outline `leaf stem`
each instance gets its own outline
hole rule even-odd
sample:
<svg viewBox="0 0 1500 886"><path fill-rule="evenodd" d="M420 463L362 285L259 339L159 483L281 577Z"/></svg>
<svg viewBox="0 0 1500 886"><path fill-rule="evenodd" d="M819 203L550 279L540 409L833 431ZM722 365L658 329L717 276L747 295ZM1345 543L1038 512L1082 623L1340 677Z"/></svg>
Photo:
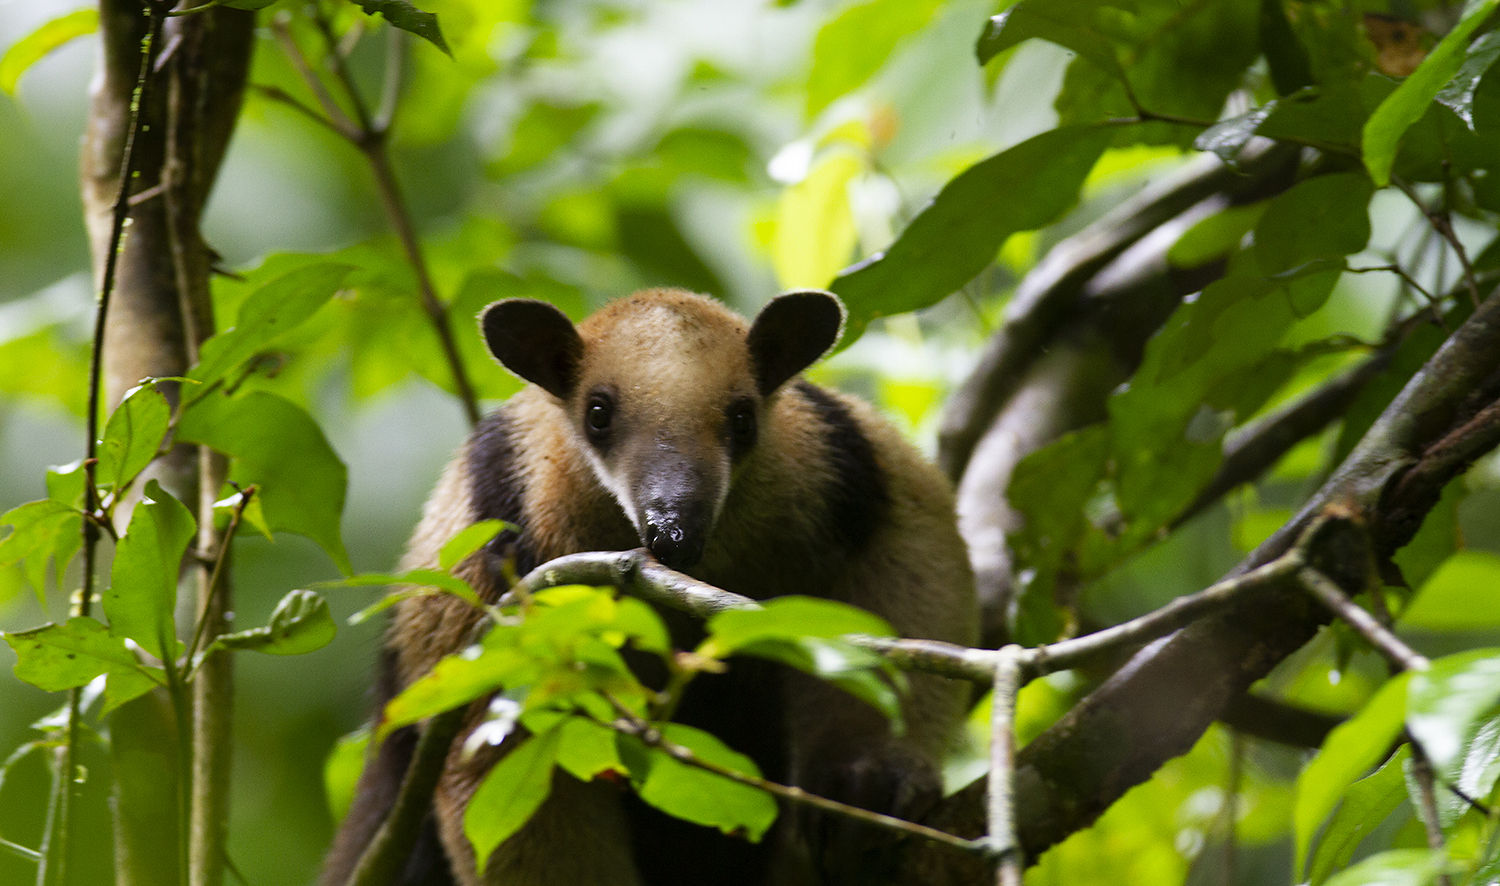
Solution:
<svg viewBox="0 0 1500 886"><path fill-rule="evenodd" d="M136 159L135 146L141 123L141 112L166 11L160 4L147 4L149 23L146 37L141 41L140 66L130 105L130 117L121 156L119 184L112 210L110 237L96 306L94 332L90 358L86 423L84 511L91 516L101 509L96 477L105 330L111 296L115 286ZM52 796L45 826L37 881L40 886L65 882L75 764L78 746L82 691L79 687L68 692L66 737L57 755ZM94 519L82 520L83 562L82 584L77 601L71 606L73 616L85 617L90 614L97 566L96 557L100 531Z"/></svg>
<svg viewBox="0 0 1500 886"><path fill-rule="evenodd" d="M612 722L594 721L623 734L633 736L648 746L662 751L681 763L719 776L734 782L761 790L788 801L816 808L890 830L912 835L970 853L985 855L991 851L987 840L969 840L897 817L871 811L813 794L795 786L785 785L740 772L700 758L688 748L670 741L648 722L641 719L615 698L604 693L620 716Z"/></svg>

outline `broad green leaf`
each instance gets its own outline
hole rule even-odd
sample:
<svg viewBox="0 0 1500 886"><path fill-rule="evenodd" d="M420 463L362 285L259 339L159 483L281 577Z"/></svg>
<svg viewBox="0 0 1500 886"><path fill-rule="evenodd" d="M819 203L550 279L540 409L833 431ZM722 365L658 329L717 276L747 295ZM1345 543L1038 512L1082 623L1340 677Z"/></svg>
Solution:
<svg viewBox="0 0 1500 886"><path fill-rule="evenodd" d="M1500 556L1488 552L1473 550L1460 550L1449 557L1423 585L1411 603L1401 614L1400 623L1403 628L1436 631L1474 631L1500 628L1500 595L1493 590L1500 587Z"/></svg>
<svg viewBox="0 0 1500 886"><path fill-rule="evenodd" d="M500 520L485 520L474 524L456 534L443 545L439 557L439 567L444 570L450 570L477 550L491 541L510 525Z"/></svg>
<svg viewBox="0 0 1500 886"><path fill-rule="evenodd" d="M45 605L45 578L47 563L56 559L59 574L81 544L82 516L74 507L48 499L24 504L10 510L0 517L0 525L12 526L10 534L0 542L0 566L20 564L27 579L37 593L38 601Z"/></svg>
<svg viewBox="0 0 1500 886"><path fill-rule="evenodd" d="M1436 770L1445 774L1455 770L1470 739L1479 729L1500 700L1500 649L1478 649L1434 660L1429 669L1412 675L1407 700L1406 726L1413 739L1422 747Z"/></svg>
<svg viewBox="0 0 1500 886"><path fill-rule="evenodd" d="M588 781L603 772L623 772L625 768L617 749L615 732L607 727L585 717L572 716L562 720L560 727L560 740L557 755L557 764L581 781Z"/></svg>
<svg viewBox="0 0 1500 886"><path fill-rule="evenodd" d="M840 270L848 265L857 241L857 233L848 193L849 183L864 171L864 163L850 151L834 151L825 156L802 181L785 190L779 199L770 256L780 285L784 289L825 288Z"/></svg>
<svg viewBox="0 0 1500 886"><path fill-rule="evenodd" d="M335 822L341 822L347 814L353 802L356 786L363 767L371 735L369 727L364 726L340 737L324 762L323 771L324 790L329 809Z"/></svg>
<svg viewBox="0 0 1500 886"><path fill-rule="evenodd" d="M886 251L842 273L830 287L843 298L850 312L841 346L850 345L873 319L933 305L966 284L992 261L1005 240L1013 233L1038 228L1051 222L1072 206L1085 179L1111 138L1107 128L1072 127L1045 132L974 165L949 182L914 219Z"/></svg>
<svg viewBox="0 0 1500 886"><path fill-rule="evenodd" d="M1293 815L1296 856L1295 872L1306 871L1312 839L1350 785L1365 775L1371 766L1383 759L1402 729L1406 711L1407 689L1411 674L1405 673L1388 680L1354 717L1334 729L1315 758L1304 768L1297 780L1297 792Z"/></svg>
<svg viewBox="0 0 1500 886"><path fill-rule="evenodd" d="M190 378L208 385L231 378L240 367L284 334L308 318L333 296L355 267L346 264L316 263L297 268L266 283L249 295L240 307L235 325L204 341L199 362L189 373Z"/></svg>
<svg viewBox="0 0 1500 886"><path fill-rule="evenodd" d="M316 593L306 590L295 590L288 593L276 606L266 626L219 636L213 643L213 648L254 651L276 655L297 655L317 650L331 642L337 631L326 600Z"/></svg>
<svg viewBox="0 0 1500 886"><path fill-rule="evenodd" d="M706 623L715 655L730 655L746 645L770 639L798 639L802 637L838 638L848 634L866 634L874 636L894 636L894 632L885 620L865 610L835 601L805 596L783 596L766 601L761 609L728 610L715 615Z"/></svg>
<svg viewBox="0 0 1500 886"><path fill-rule="evenodd" d="M1408 795L1402 767L1411 755L1410 745L1402 745L1376 772L1352 784L1345 793L1334 816L1323 830L1312 858L1308 882L1317 886L1348 864L1360 842L1393 812Z"/></svg>
<svg viewBox="0 0 1500 886"><path fill-rule="evenodd" d="M47 471L46 480L47 498L74 507L82 508L87 478L82 458L66 465L49 467Z"/></svg>
<svg viewBox="0 0 1500 886"><path fill-rule="evenodd" d="M1417 69L1398 86L1376 109L1364 126L1362 144L1365 165L1376 185L1383 187L1389 184L1391 170L1402 137L1410 127L1420 119L1438 93L1460 70L1473 35L1500 3L1500 0L1480 0L1467 6L1463 18L1428 54Z"/></svg>
<svg viewBox="0 0 1500 886"><path fill-rule="evenodd" d="M935 0L872 0L850 7L820 29L814 45L812 69L806 80L807 98L805 112L806 118L813 118L836 99L858 88L888 60L900 39L923 28L940 4Z"/></svg>
<svg viewBox="0 0 1500 886"><path fill-rule="evenodd" d="M223 0L223 5L233 8L252 10L256 10L268 7L278 1L276 0Z"/></svg>
<svg viewBox="0 0 1500 886"><path fill-rule="evenodd" d="M1370 237L1368 205L1374 190L1367 176L1357 172L1318 176L1305 180L1271 201L1255 227L1255 249L1263 274L1274 275L1318 259L1339 257L1363 250Z"/></svg>
<svg viewBox="0 0 1500 886"><path fill-rule="evenodd" d="M117 492L137 476L150 462L161 448L169 425L171 408L165 396L155 389L154 382L133 387L108 418L98 450L97 478L101 483L110 484Z"/></svg>
<svg viewBox="0 0 1500 886"><path fill-rule="evenodd" d="M1239 246L1245 234L1254 228L1269 205L1266 200L1242 206L1232 206L1205 218L1186 231L1168 251L1168 260L1173 266L1181 268L1196 268L1224 258Z"/></svg>
<svg viewBox="0 0 1500 886"><path fill-rule="evenodd" d="M1043 643L1055 640L1064 623L1054 604L1053 585L1057 571L1074 550L1086 526L1086 507L1104 473L1110 447L1110 431L1106 425L1099 424L1071 432L1025 456L1014 469L1005 494L1012 507L1027 516L1023 524L1007 537L1017 562L1016 573L1030 576L1020 581L1020 605L1013 628L1018 642Z"/></svg>
<svg viewBox="0 0 1500 886"><path fill-rule="evenodd" d="M1497 782L1500 778L1500 716L1490 716L1479 727L1467 745L1460 765L1455 773L1445 774L1456 782L1456 787L1468 797L1493 798ZM1469 803L1450 791L1441 791L1438 800L1441 823L1445 828L1450 827L1471 809Z"/></svg>
<svg viewBox="0 0 1500 886"><path fill-rule="evenodd" d="M1446 858L1442 851L1425 849L1399 849L1382 852L1365 859L1327 880L1327 886L1429 886L1444 869Z"/></svg>
<svg viewBox="0 0 1500 886"><path fill-rule="evenodd" d="M12 44L0 59L0 90L14 96L20 76L35 63L54 50L77 37L94 32L98 29L99 18L97 7L89 6L66 14L47 22L36 30Z"/></svg>
<svg viewBox="0 0 1500 886"><path fill-rule="evenodd" d="M1475 131L1474 112L1475 97L1485 75L1500 56L1500 32L1492 31L1483 35L1469 47L1461 67L1448 84L1435 95L1435 100L1452 110L1466 125L1470 131Z"/></svg>
<svg viewBox="0 0 1500 886"><path fill-rule="evenodd" d="M345 575L353 571L340 536L340 519L346 492L346 470L315 422L302 408L270 392L253 391L231 398L215 392L194 402L184 411L176 434L179 440L203 444L237 459L233 475L243 483L255 483L267 524L272 530L299 533L318 543Z"/></svg>
<svg viewBox="0 0 1500 886"><path fill-rule="evenodd" d="M979 62L984 65L1000 53L1028 39L1037 38L1058 44L1079 54L1107 72L1116 75L1120 73L1120 64L1110 36L1097 29L1091 14L1096 5L1090 0L1023 0L1003 12L990 18L975 48Z"/></svg>
<svg viewBox="0 0 1500 886"><path fill-rule="evenodd" d="M162 684L164 680L164 672L150 673L140 671L116 669L108 673L105 680L104 701L100 715L108 715L124 704L141 696Z"/></svg>
<svg viewBox="0 0 1500 886"><path fill-rule="evenodd" d="M349 618L349 624L354 625L361 623L404 600L423 595L440 592L452 594L461 598L476 608L482 609L484 604L468 583L448 572L436 570L414 570L403 574L363 573L345 579L314 584L320 588L388 586L395 586L403 588L388 593L377 601Z"/></svg>
<svg viewBox="0 0 1500 886"><path fill-rule="evenodd" d="M434 14L422 11L406 0L353 0L369 15L379 14L396 27L414 34L427 40L446 54L452 55L440 28L437 18Z"/></svg>
<svg viewBox="0 0 1500 886"><path fill-rule="evenodd" d="M16 677L45 691L57 691L83 686L104 673L122 673L148 677L160 686L166 684L162 670L143 666L128 648L124 637L112 635L109 629L93 618L76 616L63 625L49 624L32 630L6 633L5 638L17 655Z"/></svg>
<svg viewBox="0 0 1500 886"><path fill-rule="evenodd" d="M546 799L551 789L554 766L561 736L560 730L554 729L533 736L510 749L486 775L476 790L464 814L464 833L475 848L478 871L483 872L490 855L506 839L521 829Z"/></svg>
<svg viewBox="0 0 1500 886"><path fill-rule="evenodd" d="M515 648L484 648L476 650L467 650L441 659L432 671L412 683L387 704L381 718L376 738L381 740L393 730L488 695L508 685L519 685L535 678L537 666Z"/></svg>
<svg viewBox="0 0 1500 886"><path fill-rule="evenodd" d="M682 762L659 750L647 748L631 736L620 736L620 755L630 767L632 779L638 779L638 794L645 802L673 816L758 842L778 814L776 802L765 792ZM666 723L660 726L663 739L690 750L697 759L757 778L760 774L752 759L733 750L709 733L680 724Z"/></svg>
<svg viewBox="0 0 1500 886"><path fill-rule="evenodd" d="M174 616L177 586L183 556L197 529L191 512L153 480L147 484L144 497L134 510L126 533L119 542L111 573L111 586L103 595L103 606L115 635L132 639L152 655L163 660L176 655Z"/></svg>
<svg viewBox="0 0 1500 886"><path fill-rule="evenodd" d="M1313 83L1314 77L1307 49L1298 38L1290 23L1282 0L1261 0L1259 12L1259 41L1266 57L1274 85L1281 96L1289 95Z"/></svg>

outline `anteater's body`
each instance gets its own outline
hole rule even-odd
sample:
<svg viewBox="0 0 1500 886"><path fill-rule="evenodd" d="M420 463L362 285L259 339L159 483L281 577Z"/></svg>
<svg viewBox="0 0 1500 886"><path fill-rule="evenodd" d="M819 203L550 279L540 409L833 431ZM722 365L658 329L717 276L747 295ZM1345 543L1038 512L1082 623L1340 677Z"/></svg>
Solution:
<svg viewBox="0 0 1500 886"><path fill-rule="evenodd" d="M483 318L490 349L510 369L533 383L482 423L446 470L428 504L405 559L405 568L436 568L440 545L474 521L496 518L521 526L458 568L486 598L498 597L498 562L513 556L518 574L561 554L648 546L663 562L719 587L754 598L801 593L852 603L884 617L904 636L972 643L976 631L972 579L946 482L894 429L858 400L825 391L795 376L836 341L842 314L836 301L823 293L797 293L774 300L752 326L711 300L674 290L651 290L609 305L576 328L545 304L521 301L499 302ZM761 847L663 817L603 781L583 784L561 773L539 815L498 850L479 879L462 827L462 812L495 754L461 762L456 742L433 802L435 831L458 883L579 886L856 882L882 861L868 855L869 831L791 810ZM819 681L761 664L736 661L728 674L695 681L678 714L755 758L768 777L881 811L914 815L937 798L939 762L962 718L966 688L935 677L913 676L903 702L906 731L898 738L874 709ZM397 692L467 642L476 613L455 598L430 595L401 603L388 635L381 694ZM325 882L339 882L384 816L411 752L410 734L389 739L362 779L356 804L336 843ZM675 614L670 621L680 642L692 642L693 624Z"/></svg>

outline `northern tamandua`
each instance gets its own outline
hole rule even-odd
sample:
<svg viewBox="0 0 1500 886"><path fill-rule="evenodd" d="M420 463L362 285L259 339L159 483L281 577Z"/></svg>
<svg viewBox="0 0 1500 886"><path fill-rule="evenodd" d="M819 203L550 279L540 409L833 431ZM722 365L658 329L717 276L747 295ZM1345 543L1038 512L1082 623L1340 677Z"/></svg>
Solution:
<svg viewBox="0 0 1500 886"><path fill-rule="evenodd" d="M531 384L482 422L443 473L409 546L403 568L435 568L442 543L476 520L499 518L520 526L457 568L487 598L498 597L496 563L513 556L518 575L560 554L647 546L661 562L725 589L755 598L802 593L853 603L885 617L902 636L972 644L977 636L973 578L956 526L952 493L942 475L866 404L803 381L797 375L831 348L841 332L844 308L828 293L801 290L772 299L751 325L712 299L677 290L655 288L609 304L576 327L559 311L541 301L497 301L481 315L482 332L495 359ZM879 882L881 859L870 857L871 835L858 827L789 809L760 847L665 817L605 782L581 783L560 772L548 801L525 828L495 851L481 880L462 829L462 811L495 754L460 763L461 734L435 793L430 837L411 860L404 883L564 886ZM968 688L933 676L913 675L903 701L907 730L898 738L873 708L819 681L757 662L736 662L726 675L696 679L677 717L710 730L757 761L767 777L879 811L915 816L939 798L938 764L961 723ZM379 690L382 702L465 644L476 613L452 597L429 595L400 603L388 634ZM341 884L393 801L416 738L410 729L392 735L367 766L323 876L325 885Z"/></svg>

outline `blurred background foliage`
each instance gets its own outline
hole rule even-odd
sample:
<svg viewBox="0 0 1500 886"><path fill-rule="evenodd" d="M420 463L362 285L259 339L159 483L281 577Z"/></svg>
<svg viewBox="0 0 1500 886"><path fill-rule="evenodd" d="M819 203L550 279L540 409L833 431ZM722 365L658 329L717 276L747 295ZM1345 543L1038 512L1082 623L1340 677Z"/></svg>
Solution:
<svg viewBox="0 0 1500 886"><path fill-rule="evenodd" d="M746 314L782 288L827 286L853 260L878 254L944 184L976 161L1060 125L1152 112L1210 121L1268 102L1298 70L1297 58L1257 62L1260 3L1142 4L1141 15L1099 24L1128 57L1137 106L1103 66L1049 41L1016 39L980 66L974 44L995 0L699 0L429 0L420 6L438 14L452 57L417 39L404 45L405 84L393 131L394 161L438 288L461 321L497 297L545 297L576 318L636 287L670 284L716 293ZM387 224L365 162L349 145L268 92L311 98L267 28L262 28L244 112L204 226L228 273L214 284L221 324L255 286L311 261L346 260L358 268L343 292L283 342L279 369L251 381L300 402L316 415L350 473L342 533L356 570L391 567L439 470L468 429L433 334L412 294L416 280ZM75 171L95 47L88 36L65 44L32 67L0 105L0 511L43 495L44 469L80 456L91 289ZM1303 755L1215 730L1027 874L1032 883L1221 882L1223 865L1236 864L1238 882L1290 882L1291 789ZM231 856L249 884L307 882L332 831L322 764L337 739L363 721L379 625L363 623L308 659L243 657L239 666ZM868 396L931 451L941 405L999 321L1016 283L1046 251L1187 158L1197 129L1162 122L1123 128L1089 174L1076 207L1052 226L1008 238L990 266L954 296L922 312L877 320L857 343L813 371L816 379ZM1081 609L1089 623L1118 622L1213 581L1285 520L1348 444L1337 425L1291 452L1263 482L1243 489L1084 588ZM1460 589L1500 577L1500 474L1493 457L1456 483L1402 562L1413 585ZM1438 2L1295 2L1304 76L1347 90L1370 89L1370 72L1410 73L1393 41L1347 22L1389 12L1451 25L1458 7ZM1356 711L1386 676L1381 662L1330 630L1270 678L1281 696L1334 714ZM240 623L259 624L286 590L335 577L334 563L304 538L242 536L235 551ZM1289 317L1280 344L1293 349L1339 336L1378 342L1403 292L1390 275L1344 274L1305 316ZM1399 193L1374 195L1365 265L1408 254L1428 291L1445 291L1458 276L1423 230L1426 221ZM10 769L0 791L0 837L35 846L47 792L45 767L34 757ZM1273 409L1351 362L1353 349L1306 347L1260 394L1252 413ZM1454 615L1439 602L1408 631L1435 653L1493 641L1500 613ZM389 29L350 6L340 8L355 77L371 101L381 92ZM1062 674L1032 684L1021 696L1022 739L1039 732L1084 693L1094 675ZM8 677L0 678L0 749L18 748L57 701ZM67 602L53 589L43 606L14 570L0 570L0 630L61 618ZM81 4L67 0L0 0L0 50ZM458 322L461 350L483 399L503 399L518 384L487 359L467 322ZM1457 232L1479 256L1493 234L1494 196L1480 188ZM328 593L340 617L367 605L374 592L354 589ZM28 880L29 863L0 853L0 884ZM107 833L102 796L88 803L93 835ZM1345 120L1325 120L1328 140L1347 138ZM956 784L975 774L973 760L954 763ZM1418 61L1432 32L1412 29ZM1393 843L1412 839L1409 810ZM1238 845L1227 847L1228 821L1237 820ZM293 18L291 38L313 42Z"/></svg>

